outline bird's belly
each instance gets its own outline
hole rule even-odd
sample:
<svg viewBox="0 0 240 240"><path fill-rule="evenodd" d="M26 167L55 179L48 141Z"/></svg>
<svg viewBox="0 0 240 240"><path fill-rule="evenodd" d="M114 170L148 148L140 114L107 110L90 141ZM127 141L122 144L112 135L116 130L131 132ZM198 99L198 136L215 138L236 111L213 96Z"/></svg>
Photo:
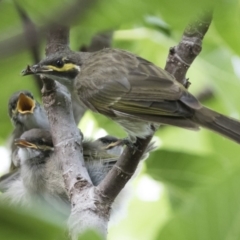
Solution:
<svg viewBox="0 0 240 240"><path fill-rule="evenodd" d="M131 141L135 142L136 138L141 138L143 139L150 135L154 134L155 130L159 127L160 124L153 123L149 122L141 121L134 119L116 118L114 118L114 122L115 121L124 128L124 129L129 135Z"/></svg>

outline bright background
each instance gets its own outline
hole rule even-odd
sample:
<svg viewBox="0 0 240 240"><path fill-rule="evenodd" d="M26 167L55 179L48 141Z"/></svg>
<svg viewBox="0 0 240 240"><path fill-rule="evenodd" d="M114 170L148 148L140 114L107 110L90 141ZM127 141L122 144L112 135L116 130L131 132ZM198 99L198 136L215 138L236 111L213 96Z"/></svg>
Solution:
<svg viewBox="0 0 240 240"><path fill-rule="evenodd" d="M159 240L209 240L217 239L231 240L240 239L240 230L239 226L240 216L240 146L222 137L208 131L193 132L171 127L164 127L155 134L159 147L144 163L141 173L132 183L132 196L128 206L116 223L111 225L109 232L109 239L118 240ZM82 16L81 20L76 20L71 32L71 47L76 50L83 44L88 44L92 36L97 32L111 29L115 29L113 43L114 47L125 49L151 61L164 68L169 49L180 41L183 31L188 22L196 16L199 9L207 5L208 1L186 0L145 0L117 0L111 1L101 0ZM212 89L214 96L205 101L205 105L229 116L240 119L240 61L239 57L240 49L240 14L239 1L235 0L229 1L215 1L215 9L213 21L203 41L203 50L192 65L187 75L192 84L189 90L196 95L208 88ZM8 41L22 32L22 24L12 2L8 0L1 0L0 5L0 72L1 76L0 105L0 174L7 170L9 152L5 148L12 129L7 113L7 105L8 99L13 92L22 89L29 89L40 99L32 77L21 78L20 71L32 62L29 50L22 48L6 57L1 57L1 42ZM43 214L36 215L20 209L10 209L0 205L0 235L8 239L54 239L60 230L58 224ZM67 8L72 1L43 0L39 1L19 0L18 2L27 12L35 23L40 26L57 15L58 9ZM87 112L81 122L80 126L84 134L96 138L106 133L120 137L125 137L124 132L114 123L102 116ZM95 239L90 233L85 239ZM44 42L41 49L44 57Z"/></svg>

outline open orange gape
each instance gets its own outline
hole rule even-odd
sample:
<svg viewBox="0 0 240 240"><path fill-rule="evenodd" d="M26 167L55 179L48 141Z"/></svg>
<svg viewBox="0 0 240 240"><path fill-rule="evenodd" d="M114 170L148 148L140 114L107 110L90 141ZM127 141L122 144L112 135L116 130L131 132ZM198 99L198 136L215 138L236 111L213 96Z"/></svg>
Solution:
<svg viewBox="0 0 240 240"><path fill-rule="evenodd" d="M33 99L22 93L19 96L19 98L17 104L16 110L22 114L33 113L35 106L35 101Z"/></svg>

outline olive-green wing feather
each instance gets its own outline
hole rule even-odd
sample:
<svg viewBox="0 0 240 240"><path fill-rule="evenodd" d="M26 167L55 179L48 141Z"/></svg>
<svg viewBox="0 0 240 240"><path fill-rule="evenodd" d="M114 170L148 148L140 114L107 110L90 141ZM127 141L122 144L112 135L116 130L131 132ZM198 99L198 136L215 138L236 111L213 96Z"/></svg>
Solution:
<svg viewBox="0 0 240 240"><path fill-rule="evenodd" d="M155 66L149 62L135 56L135 60L130 67L125 66L123 69L129 69L129 71L123 71L121 66L115 65L111 67L120 69L114 74L112 74L111 69L103 66L96 67L90 77L83 70L78 79L79 84L77 87L78 92L81 99L90 109L112 117L118 116L120 114L126 114L130 117L157 122L163 122L158 118L180 118L184 119L189 118L193 115L195 109L197 109L201 107L200 103L180 84L169 74L163 70ZM193 123L191 127L197 127Z"/></svg>
<svg viewBox="0 0 240 240"><path fill-rule="evenodd" d="M145 100L155 102L166 100L175 101L179 101L190 107L190 108L197 109L201 108L201 105L196 98L192 95L178 82L176 80L173 76L164 70L145 60L141 58L137 57L137 64L135 69L128 72L128 80L131 86L131 93L125 98L130 97L136 100Z"/></svg>

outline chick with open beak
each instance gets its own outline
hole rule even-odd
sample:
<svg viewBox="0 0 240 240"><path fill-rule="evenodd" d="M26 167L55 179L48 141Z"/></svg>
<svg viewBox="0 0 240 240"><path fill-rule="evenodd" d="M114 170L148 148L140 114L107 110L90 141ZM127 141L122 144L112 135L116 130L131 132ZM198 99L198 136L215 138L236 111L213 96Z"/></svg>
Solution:
<svg viewBox="0 0 240 240"><path fill-rule="evenodd" d="M14 93L10 98L8 104L8 112L14 127L14 130L12 135L11 148L12 152L11 157L12 163L10 169L12 172L15 168L19 166L19 160L15 153L16 147L13 143L14 139L19 138L24 132L33 128L49 129L49 124L48 119L46 113L44 109L34 98L32 94L29 91L23 90Z"/></svg>
<svg viewBox="0 0 240 240"><path fill-rule="evenodd" d="M22 114L33 113L35 106L35 101L30 97L29 97L26 95L22 93L20 93L18 100L17 105L15 110L20 113Z"/></svg>
<svg viewBox="0 0 240 240"><path fill-rule="evenodd" d="M27 91L23 90L24 91L19 91L13 94L10 98L8 104L8 109L9 115L13 124L15 128L19 125L21 125L24 130L25 131L34 128L41 128L48 129L49 125L47 117L45 111L41 105L36 101L31 93Z"/></svg>

